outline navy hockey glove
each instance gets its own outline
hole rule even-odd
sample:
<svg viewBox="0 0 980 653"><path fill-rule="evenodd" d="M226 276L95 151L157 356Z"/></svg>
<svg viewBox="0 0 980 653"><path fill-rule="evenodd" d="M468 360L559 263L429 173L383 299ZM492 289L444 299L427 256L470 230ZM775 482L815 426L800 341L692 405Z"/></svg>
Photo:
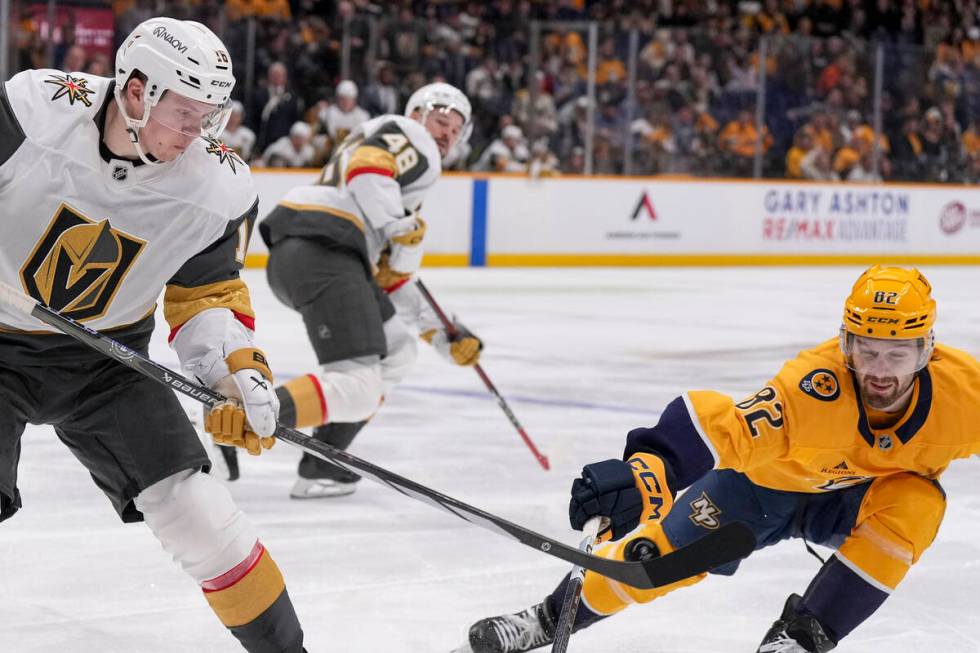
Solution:
<svg viewBox="0 0 980 653"><path fill-rule="evenodd" d="M583 468L581 476L573 481L569 510L570 523L573 529L581 530L588 519L595 516L606 517L609 521L609 527L603 534L610 530L613 540L621 538L642 523L658 523L669 511L674 500L666 482L666 470L660 458L651 454L637 453L628 462L612 459L587 465Z"/></svg>

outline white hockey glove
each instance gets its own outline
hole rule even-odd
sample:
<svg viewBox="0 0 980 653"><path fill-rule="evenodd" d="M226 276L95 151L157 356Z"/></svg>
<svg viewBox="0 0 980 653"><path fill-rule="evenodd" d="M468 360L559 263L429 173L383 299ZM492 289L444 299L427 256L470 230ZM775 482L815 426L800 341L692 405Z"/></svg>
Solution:
<svg viewBox="0 0 980 653"><path fill-rule="evenodd" d="M454 320L453 325L456 330L451 338L443 328L432 328L421 333L420 337L433 346L438 353L451 362L461 366L472 366L478 363L483 345L482 341L459 322Z"/></svg>
<svg viewBox="0 0 980 653"><path fill-rule="evenodd" d="M279 401L273 387L272 375L264 354L259 350L245 343L226 343L222 348L209 351L191 370L203 383L226 396L229 400L211 409L205 418L205 430L212 435L216 443L244 448L252 455L259 455L263 449L270 449L275 443L274 435L279 409Z"/></svg>
<svg viewBox="0 0 980 653"><path fill-rule="evenodd" d="M389 230L389 242L378 263L378 269L375 275L376 280L381 288L387 290L406 280L420 268L423 254L422 242L426 231L426 224L420 216L398 220Z"/></svg>

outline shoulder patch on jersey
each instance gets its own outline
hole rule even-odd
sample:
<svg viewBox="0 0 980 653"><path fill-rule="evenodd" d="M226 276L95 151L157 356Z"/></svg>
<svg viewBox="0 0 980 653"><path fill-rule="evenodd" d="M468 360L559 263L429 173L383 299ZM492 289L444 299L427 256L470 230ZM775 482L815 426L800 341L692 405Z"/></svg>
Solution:
<svg viewBox="0 0 980 653"><path fill-rule="evenodd" d="M87 107L92 107L92 101L88 96L96 91L88 88L88 80L65 73L61 75L57 74L50 74L43 82L54 85L57 89L50 99L53 102L62 98L67 98L69 105L74 105L76 101Z"/></svg>
<svg viewBox="0 0 980 653"><path fill-rule="evenodd" d="M418 180L429 168L428 158L420 150L409 134L396 121L392 120L383 125L369 137L363 141L362 146L372 146L381 150L393 159L396 177L401 187L411 184Z"/></svg>
<svg viewBox="0 0 980 653"><path fill-rule="evenodd" d="M206 152L218 157L220 163L227 163L234 174L237 174L237 165L244 166L244 162L233 148L216 139L202 136L207 143Z"/></svg>
<svg viewBox="0 0 980 653"><path fill-rule="evenodd" d="M840 385L836 376L831 370L820 368L809 372L800 382L799 386L802 391L808 395L822 401L832 401L838 398L840 394Z"/></svg>

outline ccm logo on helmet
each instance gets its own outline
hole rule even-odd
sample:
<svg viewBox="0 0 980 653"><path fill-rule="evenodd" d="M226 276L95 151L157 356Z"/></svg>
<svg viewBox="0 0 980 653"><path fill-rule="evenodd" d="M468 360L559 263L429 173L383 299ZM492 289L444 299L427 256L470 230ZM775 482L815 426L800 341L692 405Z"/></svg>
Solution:
<svg viewBox="0 0 980 653"><path fill-rule="evenodd" d="M188 50L188 46L182 44L181 40L169 33L164 26L159 26L153 31L153 35L163 40L180 52L185 54Z"/></svg>
<svg viewBox="0 0 980 653"><path fill-rule="evenodd" d="M898 324L900 320L893 318L883 317L869 316L867 320L869 323L890 324Z"/></svg>
<svg viewBox="0 0 980 653"><path fill-rule="evenodd" d="M216 86L222 88L231 86L231 82L218 80L212 80L211 83L212 86Z"/></svg>

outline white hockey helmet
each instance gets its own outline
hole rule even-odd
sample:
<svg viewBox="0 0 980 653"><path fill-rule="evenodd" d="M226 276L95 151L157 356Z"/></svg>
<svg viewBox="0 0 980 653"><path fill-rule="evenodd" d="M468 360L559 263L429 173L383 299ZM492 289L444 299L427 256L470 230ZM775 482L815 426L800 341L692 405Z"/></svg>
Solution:
<svg viewBox="0 0 980 653"><path fill-rule="evenodd" d="M472 111L470 102L464 93L452 85L442 82L437 82L420 87L410 97L406 105L404 115L409 118L416 110L420 113L419 122L424 123L429 112L435 109L446 111L454 111L460 114L464 120L462 129L457 144L467 142L472 131Z"/></svg>
<svg viewBox="0 0 980 653"><path fill-rule="evenodd" d="M214 106L213 110L202 114L198 134L186 132L187 127L172 127L190 134L216 138L222 133L230 115L230 96L235 84L230 56L220 39L209 29L201 23L162 17L147 19L136 27L116 53L115 72L115 97L137 150L143 160L148 161L138 141L138 130L146 125L151 109L158 105L166 90L193 101ZM137 71L146 77L143 113L138 119L128 115L123 104L123 89L133 73Z"/></svg>

